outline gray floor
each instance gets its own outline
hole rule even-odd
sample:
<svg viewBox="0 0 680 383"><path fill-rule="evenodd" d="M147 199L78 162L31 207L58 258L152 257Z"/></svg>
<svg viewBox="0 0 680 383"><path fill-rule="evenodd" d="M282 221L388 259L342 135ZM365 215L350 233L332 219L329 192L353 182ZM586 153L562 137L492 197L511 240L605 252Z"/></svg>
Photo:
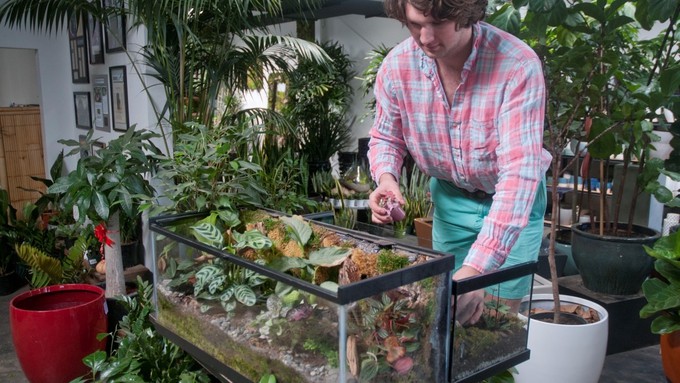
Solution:
<svg viewBox="0 0 680 383"><path fill-rule="evenodd" d="M641 383L666 383L662 369L658 346L650 346L644 348L611 355L606 358L605 364L600 383L618 383L622 382ZM25 288L9 296L0 296L0 383L27 383L28 381L23 374L14 353L9 326L8 312L9 302L12 297L26 289Z"/></svg>

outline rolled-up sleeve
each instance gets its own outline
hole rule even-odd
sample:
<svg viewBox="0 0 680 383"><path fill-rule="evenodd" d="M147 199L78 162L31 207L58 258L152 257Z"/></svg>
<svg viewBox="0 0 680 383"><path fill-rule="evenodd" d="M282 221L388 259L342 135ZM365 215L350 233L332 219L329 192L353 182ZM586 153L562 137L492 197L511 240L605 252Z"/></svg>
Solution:
<svg viewBox="0 0 680 383"><path fill-rule="evenodd" d="M402 130L402 121L397 96L391 84L389 69L385 64L379 70L374 89L374 93L376 101L376 115L370 134L368 157L372 176L377 182L382 174L391 173L398 181L404 157L407 151Z"/></svg>

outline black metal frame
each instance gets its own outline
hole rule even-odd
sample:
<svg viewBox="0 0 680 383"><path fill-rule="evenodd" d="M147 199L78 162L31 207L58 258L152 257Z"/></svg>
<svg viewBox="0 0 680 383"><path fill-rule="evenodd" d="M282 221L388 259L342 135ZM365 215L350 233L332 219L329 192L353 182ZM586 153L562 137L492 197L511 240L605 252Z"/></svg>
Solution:
<svg viewBox="0 0 680 383"><path fill-rule="evenodd" d="M199 250L230 261L240 266L248 268L258 273L311 293L337 304L343 305L411 283L452 270L456 264L454 255L399 243L366 233L342 228L317 221L313 223L361 240L368 240L385 248L400 249L429 256L433 259L426 262L367 279L343 286L339 286L337 293L287 274L258 264L187 237L178 234L165 227L182 220L201 217L201 214L191 213L172 216L161 216L150 219L149 224L150 230L164 235L174 240L191 246ZM282 213L264 209L274 216L285 216Z"/></svg>

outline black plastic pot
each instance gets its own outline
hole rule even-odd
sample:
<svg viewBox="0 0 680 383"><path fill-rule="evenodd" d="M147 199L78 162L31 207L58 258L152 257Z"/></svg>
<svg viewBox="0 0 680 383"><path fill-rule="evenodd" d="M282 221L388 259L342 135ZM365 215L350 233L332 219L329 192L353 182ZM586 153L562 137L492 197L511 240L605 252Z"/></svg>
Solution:
<svg viewBox="0 0 680 383"><path fill-rule="evenodd" d="M126 244L121 244L121 250L123 262L123 267L127 269L127 268L135 266L139 264L143 264L143 258L140 254L140 241L134 241Z"/></svg>
<svg viewBox="0 0 680 383"><path fill-rule="evenodd" d="M590 232L590 223L572 225L572 256L582 278L584 286L592 291L605 294L618 295L630 295L639 293L642 284L649 275L653 268L653 259L644 250L643 245L651 246L661 235L658 231L643 226L633 225L634 235L630 237L604 236L597 235ZM620 223L618 228L625 228L625 224Z"/></svg>
<svg viewBox="0 0 680 383"><path fill-rule="evenodd" d="M0 296L12 294L20 288L26 285L27 283L26 279L20 277L14 270L6 274L0 275Z"/></svg>

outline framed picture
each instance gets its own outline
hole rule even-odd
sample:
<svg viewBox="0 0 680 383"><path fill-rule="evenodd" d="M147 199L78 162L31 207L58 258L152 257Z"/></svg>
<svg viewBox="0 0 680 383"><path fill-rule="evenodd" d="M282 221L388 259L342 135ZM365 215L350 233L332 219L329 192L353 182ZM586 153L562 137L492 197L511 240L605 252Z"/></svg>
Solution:
<svg viewBox="0 0 680 383"><path fill-rule="evenodd" d="M82 19L74 16L68 22L69 45L71 61L72 81L74 83L89 83L89 73L88 58L86 40L85 25Z"/></svg>
<svg viewBox="0 0 680 383"><path fill-rule="evenodd" d="M96 75L93 77L94 107L94 123L95 129L108 132L111 132L110 120L109 97L109 92L108 75Z"/></svg>
<svg viewBox="0 0 680 383"><path fill-rule="evenodd" d="M120 52L125 50L126 42L126 23L123 0L103 0L105 8L115 8L118 10L113 15L109 17L106 32L106 53Z"/></svg>
<svg viewBox="0 0 680 383"><path fill-rule="evenodd" d="M87 25L88 37L89 64L104 64L104 56L103 35L101 22L88 14L88 23Z"/></svg>
<svg viewBox="0 0 680 383"><path fill-rule="evenodd" d="M128 101L127 89L126 68L125 66L114 66L109 68L109 72L111 93L112 124L113 130L120 131L127 131L129 124Z"/></svg>
<svg viewBox="0 0 680 383"><path fill-rule="evenodd" d="M76 122L76 127L83 129L92 129L92 119L90 99L90 92L74 92L74 103Z"/></svg>

